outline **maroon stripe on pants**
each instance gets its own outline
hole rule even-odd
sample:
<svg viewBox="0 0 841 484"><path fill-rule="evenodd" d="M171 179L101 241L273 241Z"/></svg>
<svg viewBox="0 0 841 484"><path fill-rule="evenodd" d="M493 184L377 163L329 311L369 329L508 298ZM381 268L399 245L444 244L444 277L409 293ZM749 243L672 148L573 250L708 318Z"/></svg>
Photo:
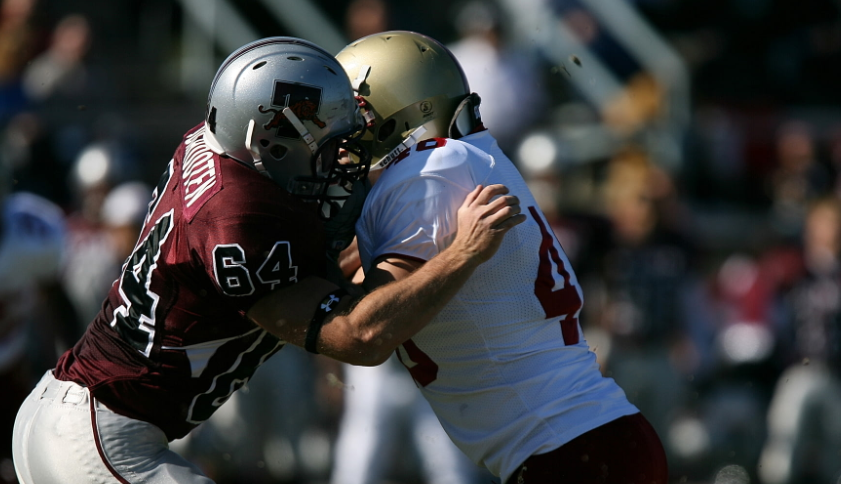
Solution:
<svg viewBox="0 0 841 484"><path fill-rule="evenodd" d="M640 413L620 418L583 434L557 449L544 454L534 455L527 459L508 480L508 484L666 484L668 476L667 460L661 441L645 417Z"/></svg>
<svg viewBox="0 0 841 484"><path fill-rule="evenodd" d="M102 447L98 428L96 410L96 403L92 394L90 394L90 407L92 427L97 450L101 460L108 470L117 481L122 484L132 484L121 476L115 468L111 464Z"/></svg>

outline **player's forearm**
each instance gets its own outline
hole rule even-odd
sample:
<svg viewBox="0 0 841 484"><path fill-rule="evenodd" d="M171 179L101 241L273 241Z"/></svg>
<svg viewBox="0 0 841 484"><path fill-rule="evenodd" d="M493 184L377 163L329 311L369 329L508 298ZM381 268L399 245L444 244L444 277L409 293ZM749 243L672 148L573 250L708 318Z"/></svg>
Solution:
<svg viewBox="0 0 841 484"><path fill-rule="evenodd" d="M427 324L454 296L482 261L472 252L451 247L405 277L376 288L363 297L346 296L333 307L338 316L327 318L320 331L316 345L317 350L324 355L350 364L372 366L384 362L398 345L410 338ZM292 286L271 294L253 306L247 314L252 321L289 343L304 347L310 323L318 312L319 303L329 294L335 293L338 288L327 280L311 276Z"/></svg>
<svg viewBox="0 0 841 484"><path fill-rule="evenodd" d="M466 197L458 212L458 231L452 245L419 268L386 270L390 278L374 277L376 282L369 284L370 277L366 274L366 285L377 288L361 299L347 295L335 303L341 292L334 282L313 276L267 295L248 310L247 315L251 320L289 343L306 347L314 346L319 352L336 359L359 365L375 365L384 362L394 349L424 327L457 293L479 264L490 259L499 247L505 234L513 227L526 219L520 212L518 198L506 195L509 189L501 185L479 186Z"/></svg>
<svg viewBox="0 0 841 484"><path fill-rule="evenodd" d="M445 250L407 277L379 287L368 294L347 314L337 316L323 326L318 346L319 351L328 356L357 365L376 365L385 361L396 347L413 336L430 322L461 288L482 261L465 251Z"/></svg>

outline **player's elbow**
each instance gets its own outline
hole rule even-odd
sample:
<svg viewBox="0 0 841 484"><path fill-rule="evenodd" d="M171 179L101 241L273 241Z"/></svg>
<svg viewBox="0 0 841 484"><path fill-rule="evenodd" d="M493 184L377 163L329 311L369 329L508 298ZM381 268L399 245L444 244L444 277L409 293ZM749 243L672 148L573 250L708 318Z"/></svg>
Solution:
<svg viewBox="0 0 841 484"><path fill-rule="evenodd" d="M353 353L355 356L354 360L351 364L362 366L376 366L385 362L389 357L394 349L391 345L387 344L387 337L376 332L370 331L362 331L355 337L355 347Z"/></svg>
<svg viewBox="0 0 841 484"><path fill-rule="evenodd" d="M358 366L376 366L385 362L394 350L395 346L387 334L368 329L360 329L348 321L342 321L343 318L335 318L332 323L338 323L335 327L344 327L343 335L337 343L333 357L350 364Z"/></svg>

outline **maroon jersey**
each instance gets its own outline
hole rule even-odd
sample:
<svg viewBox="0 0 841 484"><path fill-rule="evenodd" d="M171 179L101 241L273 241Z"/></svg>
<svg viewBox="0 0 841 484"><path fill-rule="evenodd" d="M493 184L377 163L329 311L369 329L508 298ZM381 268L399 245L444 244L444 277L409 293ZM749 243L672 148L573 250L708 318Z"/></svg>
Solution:
<svg viewBox="0 0 841 484"><path fill-rule="evenodd" d="M204 420L250 379L258 366L285 344L248 320L244 314L257 301L275 289L290 285L324 270L324 242L315 205L294 198L273 181L239 162L213 154L205 144L203 124L188 132L156 188L138 243L112 286L103 307L79 342L62 356L54 373L58 379L74 381L90 388L93 395L115 412L158 425L171 440L182 437Z"/></svg>

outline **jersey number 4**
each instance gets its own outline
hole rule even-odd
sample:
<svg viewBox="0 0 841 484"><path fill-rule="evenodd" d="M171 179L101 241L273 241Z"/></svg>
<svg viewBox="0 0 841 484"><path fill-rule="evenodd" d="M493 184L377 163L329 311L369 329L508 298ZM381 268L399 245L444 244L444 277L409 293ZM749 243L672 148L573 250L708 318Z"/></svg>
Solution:
<svg viewBox="0 0 841 484"><path fill-rule="evenodd" d="M537 276L534 285L534 293L545 313L547 319L560 317L561 334L566 345L576 345L580 340L577 316L582 306L582 299L560 254L562 250L554 234L549 231L545 222L535 207L529 207L529 211L541 231L541 243L539 249L539 263ZM397 348L397 357L409 371L418 386L424 387L435 381L439 369L437 364L410 339Z"/></svg>
<svg viewBox="0 0 841 484"><path fill-rule="evenodd" d="M576 345L579 341L578 319L577 315L582 306L582 300L577 287L571 280L571 276L560 255L562 250L554 234L549 231L543 219L534 207L528 207L530 213L540 228L542 239L539 253L540 257L540 262L534 288L534 293L544 310L547 319L561 317L560 324L563 338L565 345Z"/></svg>
<svg viewBox="0 0 841 484"><path fill-rule="evenodd" d="M152 271L156 268L162 245L173 228L173 213L171 209L159 219L144 240L137 247L127 261L119 282L119 289L123 304L114 310L114 317L111 324L126 342L148 357L152 347L155 330L155 310L160 297L150 289Z"/></svg>

